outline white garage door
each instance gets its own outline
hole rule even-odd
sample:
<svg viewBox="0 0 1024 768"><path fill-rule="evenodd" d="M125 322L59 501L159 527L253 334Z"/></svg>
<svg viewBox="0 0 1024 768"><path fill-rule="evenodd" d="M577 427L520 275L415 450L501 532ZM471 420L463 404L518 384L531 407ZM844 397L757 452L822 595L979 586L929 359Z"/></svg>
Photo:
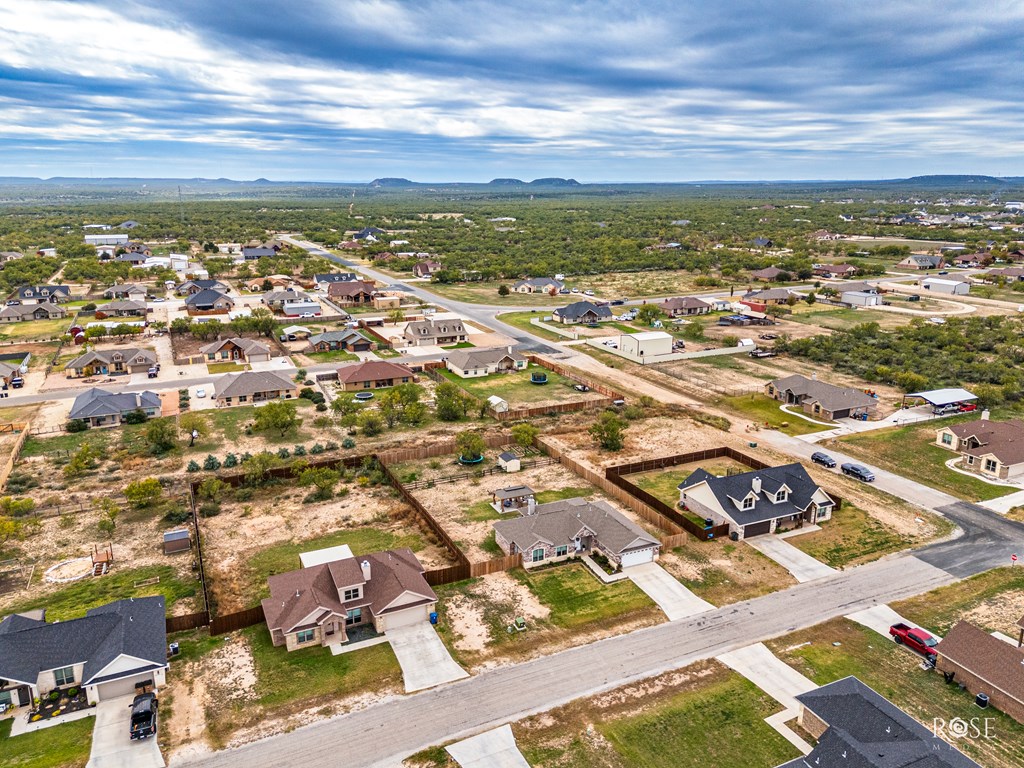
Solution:
<svg viewBox="0 0 1024 768"><path fill-rule="evenodd" d="M153 680L153 673L145 673L101 684L97 688L97 697L99 701L103 701L122 696L135 695L135 684L147 680Z"/></svg>
<svg viewBox="0 0 1024 768"><path fill-rule="evenodd" d="M624 568L645 563L653 562L654 556L654 549L646 549L633 552L626 553L622 556L621 563Z"/></svg>
<svg viewBox="0 0 1024 768"><path fill-rule="evenodd" d="M425 606L418 606L386 615L385 625L387 630L410 626L427 620L428 616L427 610Z"/></svg>

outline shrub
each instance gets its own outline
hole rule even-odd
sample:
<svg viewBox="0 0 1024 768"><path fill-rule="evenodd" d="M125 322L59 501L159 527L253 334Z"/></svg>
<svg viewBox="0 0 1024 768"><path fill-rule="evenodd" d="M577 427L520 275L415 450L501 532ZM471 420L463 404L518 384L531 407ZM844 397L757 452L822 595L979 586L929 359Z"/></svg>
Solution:
<svg viewBox="0 0 1024 768"><path fill-rule="evenodd" d="M328 428L332 425L332 421L330 417L324 416L318 416L313 421L313 425L316 427L321 429ZM317 410L321 410L318 405ZM324 410L326 410L326 406L325 404Z"/></svg>
<svg viewBox="0 0 1024 768"><path fill-rule="evenodd" d="M225 456L222 467L227 468L231 468L237 466L239 462L237 455L233 453L229 453Z"/></svg>
<svg viewBox="0 0 1024 768"><path fill-rule="evenodd" d="M88 312L97 310L97 304L93 303L87 303L81 307L83 312Z"/></svg>
<svg viewBox="0 0 1024 768"><path fill-rule="evenodd" d="M356 448L356 441L350 437L345 437L342 442L342 448L348 450Z"/></svg>
<svg viewBox="0 0 1024 768"><path fill-rule="evenodd" d="M319 412L323 412L327 411L327 406L325 402L316 403L315 410Z"/></svg>
<svg viewBox="0 0 1024 768"><path fill-rule="evenodd" d="M317 443L310 449L310 454L315 455L321 454L325 452L325 448L321 444Z"/></svg>
<svg viewBox="0 0 1024 768"><path fill-rule="evenodd" d="M219 514L221 510L219 503L212 501L204 501L199 508L199 513L201 517L206 518L213 517Z"/></svg>
<svg viewBox="0 0 1024 768"><path fill-rule="evenodd" d="M294 456L298 457L305 456L307 452L305 447L301 445L294 446L293 452Z"/></svg>
<svg viewBox="0 0 1024 768"><path fill-rule="evenodd" d="M282 459L287 459L290 457L291 453L287 447L281 447L277 452L277 456Z"/></svg>
<svg viewBox="0 0 1024 768"><path fill-rule="evenodd" d="M238 487L235 492L235 499L240 502L246 502L252 500L255 493L254 489L249 487Z"/></svg>
<svg viewBox="0 0 1024 768"><path fill-rule="evenodd" d="M200 465L194 460L190 460L185 471L190 472L198 472L200 469Z"/></svg>
<svg viewBox="0 0 1024 768"><path fill-rule="evenodd" d="M89 429L89 425L86 421L79 419L74 419L67 422L65 426L65 430L70 433L78 433Z"/></svg>
<svg viewBox="0 0 1024 768"><path fill-rule="evenodd" d="M203 469L209 471L214 471L218 470L221 466L221 462L214 456L211 454L205 458L203 465Z"/></svg>
<svg viewBox="0 0 1024 768"><path fill-rule="evenodd" d="M172 507L165 515L163 520L174 525L178 525L186 523L191 518L191 513L183 507Z"/></svg>
<svg viewBox="0 0 1024 768"><path fill-rule="evenodd" d="M326 444L325 449L327 451L331 451L336 450L339 448L338 444L332 441L330 441Z"/></svg>
<svg viewBox="0 0 1024 768"><path fill-rule="evenodd" d="M145 412L140 409L135 409L123 415L122 419L125 424L140 424L145 422L148 418Z"/></svg>

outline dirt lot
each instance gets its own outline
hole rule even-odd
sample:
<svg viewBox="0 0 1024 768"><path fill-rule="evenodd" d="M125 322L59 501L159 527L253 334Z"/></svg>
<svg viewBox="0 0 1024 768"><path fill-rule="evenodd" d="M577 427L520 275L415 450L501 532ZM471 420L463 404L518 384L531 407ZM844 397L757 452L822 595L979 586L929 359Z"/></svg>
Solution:
<svg viewBox="0 0 1024 768"><path fill-rule="evenodd" d="M220 514L202 520L204 554L211 597L221 614L249 607L266 593L265 579L252 564L260 552L276 545L314 540L331 535L343 536L344 531L353 530L353 538L366 535L367 530L384 534L371 540L389 540L414 535L423 540L425 545L415 553L426 569L451 565L451 561L441 548L426 541L426 535L412 517L412 509L395 497L390 487L364 488L351 484L344 498L310 504L302 503L309 490L298 487L280 486L262 490L258 499L246 502L233 501L224 505ZM286 553L279 562L276 558L267 567L276 572L299 566L297 554ZM310 550L327 545L313 541Z"/></svg>

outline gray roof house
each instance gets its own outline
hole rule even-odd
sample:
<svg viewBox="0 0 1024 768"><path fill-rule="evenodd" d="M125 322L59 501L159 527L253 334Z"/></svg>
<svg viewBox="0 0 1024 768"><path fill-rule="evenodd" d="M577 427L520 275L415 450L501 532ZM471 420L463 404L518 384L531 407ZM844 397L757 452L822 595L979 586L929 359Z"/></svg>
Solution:
<svg viewBox="0 0 1024 768"><path fill-rule="evenodd" d="M945 263L944 257L938 255L924 254L912 254L896 264L896 266L914 270L927 270L941 268Z"/></svg>
<svg viewBox="0 0 1024 768"><path fill-rule="evenodd" d="M562 281L550 278L527 278L514 283L511 291L519 293L550 293L552 290L556 292L562 290L565 286Z"/></svg>
<svg viewBox="0 0 1024 768"><path fill-rule="evenodd" d="M835 502L829 495L814 482L800 462L721 477L717 477L702 469L697 469L678 486L680 493L680 506L712 520L714 525L729 524L731 534L744 538L820 522L830 518Z"/></svg>
<svg viewBox="0 0 1024 768"><path fill-rule="evenodd" d="M51 303L58 303L62 301L68 301L70 297L70 290L67 286L55 285L39 285L35 286L22 286L17 291L17 297L24 302L26 301L42 303L46 302Z"/></svg>
<svg viewBox="0 0 1024 768"><path fill-rule="evenodd" d="M175 293L179 295L194 295L204 290L211 289L223 293L227 293L231 290L227 284L218 280L210 279L193 279L178 284L175 289Z"/></svg>
<svg viewBox="0 0 1024 768"><path fill-rule="evenodd" d="M612 319L612 312L609 306L600 306L594 303L585 301L580 301L552 311L552 318L556 321L564 324L591 323Z"/></svg>
<svg viewBox="0 0 1024 768"><path fill-rule="evenodd" d="M92 350L69 362L65 367L70 376L77 377L89 375L107 375L126 374L146 371L158 362L155 353L151 350L143 348L126 348L109 350Z"/></svg>
<svg viewBox="0 0 1024 768"><path fill-rule="evenodd" d="M505 372L517 370L524 370L528 364L527 358L523 355L514 351L510 346L487 349L466 349L453 351L445 360L448 370L463 378L483 376L498 372Z"/></svg>
<svg viewBox="0 0 1024 768"><path fill-rule="evenodd" d="M3 307L0 311L0 321L8 323L35 320L57 319L66 317L67 313L65 309L55 304L47 302L24 304Z"/></svg>
<svg viewBox="0 0 1024 768"><path fill-rule="evenodd" d="M234 305L234 299L215 289L209 288L190 295L185 302L186 309L190 312L228 312Z"/></svg>
<svg viewBox="0 0 1024 768"><path fill-rule="evenodd" d="M219 339L199 348L200 353L206 356L208 361L218 361L243 360L247 363L266 362L271 358L271 348L263 343L254 339L248 339L237 337L223 339Z"/></svg>
<svg viewBox="0 0 1024 768"><path fill-rule="evenodd" d="M242 254L244 260L256 260L263 257L273 257L277 255L277 250L270 247L242 247Z"/></svg>
<svg viewBox="0 0 1024 768"><path fill-rule="evenodd" d="M749 292L743 295L743 300L764 304L781 304L786 303L794 296L797 300L804 298L799 294L787 288L772 288L764 290Z"/></svg>
<svg viewBox="0 0 1024 768"><path fill-rule="evenodd" d="M279 399L290 399L298 397L298 385L290 378L280 373L263 371L248 371L239 373L222 375L215 383L213 398L219 407L223 406L244 405Z"/></svg>
<svg viewBox="0 0 1024 768"><path fill-rule="evenodd" d="M148 286L141 284L128 283L114 285L107 289L103 294L105 298L112 299L125 299L144 300L150 290Z"/></svg>
<svg viewBox="0 0 1024 768"><path fill-rule="evenodd" d="M145 301L129 300L117 300L101 305L96 308L97 318L104 316L122 317L135 316L145 316L147 312L147 305Z"/></svg>
<svg viewBox="0 0 1024 768"><path fill-rule="evenodd" d="M143 597L117 601L88 610L84 617L49 624L39 613L8 616L0 622L0 701L18 705L27 704L57 688L84 687L90 704L136 693L135 685L147 681L158 687L164 684L167 661L164 597Z"/></svg>
<svg viewBox="0 0 1024 768"><path fill-rule="evenodd" d="M342 272L338 273L314 274L314 281L315 287L319 290L326 290L327 286L333 283L337 283L354 281L358 279L356 274L351 272Z"/></svg>
<svg viewBox="0 0 1024 768"><path fill-rule="evenodd" d="M451 319L437 319L414 321L407 324L403 332L403 337L413 346L456 344L467 341L467 332L463 323L460 319L455 318Z"/></svg>
<svg viewBox="0 0 1024 768"><path fill-rule="evenodd" d="M150 417L158 416L161 411L161 401L159 395L151 391L118 393L98 388L90 388L76 397L72 406L69 417L72 420L84 420L92 427L116 426L121 423L125 414L140 410Z"/></svg>
<svg viewBox="0 0 1024 768"><path fill-rule="evenodd" d="M315 351L320 352L336 350L351 351L368 351L374 346L372 342L353 329L345 329L316 334L309 337L309 345Z"/></svg>
<svg viewBox="0 0 1024 768"><path fill-rule="evenodd" d="M661 308L668 316L675 317L709 313L711 310L711 304L699 298L691 296L686 296L667 299L662 303Z"/></svg>
<svg viewBox="0 0 1024 768"><path fill-rule="evenodd" d="M496 543L507 555L522 554L525 567L582 556L598 550L614 564L626 567L654 561L660 549L660 541L647 533L604 501L592 501L582 498L572 498L538 505L530 503L522 517L498 521L493 524Z"/></svg>
<svg viewBox="0 0 1024 768"><path fill-rule="evenodd" d="M926 727L855 677L850 676L796 696L801 708L798 718L799 725L819 741L810 753L787 762L776 768L832 768L839 765L845 768L980 768L979 764L966 756L939 736L933 728Z"/></svg>
<svg viewBox="0 0 1024 768"><path fill-rule="evenodd" d="M817 417L832 420L851 417L855 418L873 415L877 406L877 400L860 389L836 386L800 375L796 374L772 381L765 385L765 391L768 396L788 404L798 405L807 413Z"/></svg>

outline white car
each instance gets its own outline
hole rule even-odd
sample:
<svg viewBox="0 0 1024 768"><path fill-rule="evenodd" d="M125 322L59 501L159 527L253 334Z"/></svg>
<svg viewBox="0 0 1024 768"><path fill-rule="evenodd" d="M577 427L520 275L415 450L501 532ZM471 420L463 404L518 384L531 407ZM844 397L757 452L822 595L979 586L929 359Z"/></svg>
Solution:
<svg viewBox="0 0 1024 768"><path fill-rule="evenodd" d="M300 318L305 319L313 318L317 316L314 313L310 312L300 313Z"/></svg>
<svg viewBox="0 0 1024 768"><path fill-rule="evenodd" d="M594 296L594 291L589 289L588 289L584 291L584 295L590 296Z"/></svg>
<svg viewBox="0 0 1024 768"><path fill-rule="evenodd" d="M199 398L204 398L206 397L206 393L205 388L200 387L196 389L196 397Z"/></svg>

